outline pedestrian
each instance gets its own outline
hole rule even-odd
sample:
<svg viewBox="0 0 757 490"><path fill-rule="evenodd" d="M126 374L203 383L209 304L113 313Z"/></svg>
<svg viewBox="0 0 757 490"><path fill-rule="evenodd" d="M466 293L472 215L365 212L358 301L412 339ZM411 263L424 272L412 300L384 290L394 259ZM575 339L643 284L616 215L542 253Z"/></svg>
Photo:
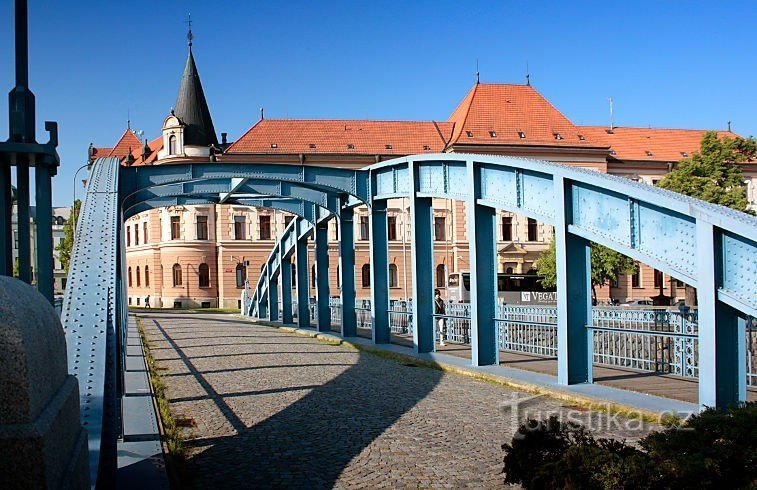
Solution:
<svg viewBox="0 0 757 490"><path fill-rule="evenodd" d="M150 309L150 295L147 295L145 299L145 300L144 304L146 309Z"/></svg>
<svg viewBox="0 0 757 490"><path fill-rule="evenodd" d="M435 289L434 296L434 311L435 315L446 315L446 306L442 297L439 289ZM446 324L445 318L438 318L437 323L438 330L439 334L440 344L441 346L445 346Z"/></svg>

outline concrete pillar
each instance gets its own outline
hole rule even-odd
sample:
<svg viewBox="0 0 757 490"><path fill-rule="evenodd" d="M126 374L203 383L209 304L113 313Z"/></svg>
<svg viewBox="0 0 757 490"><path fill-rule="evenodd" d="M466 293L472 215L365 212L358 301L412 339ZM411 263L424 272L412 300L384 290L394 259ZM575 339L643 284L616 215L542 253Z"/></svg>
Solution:
<svg viewBox="0 0 757 490"><path fill-rule="evenodd" d="M340 265L339 270L340 274L342 315L341 316L341 333L343 337L353 337L357 335L356 325L357 321L355 311L355 298L356 294L355 283L355 254L354 231L354 213L352 208L342 208L339 223L340 230L339 255Z"/></svg>
<svg viewBox="0 0 757 490"><path fill-rule="evenodd" d="M389 306L388 265L387 205L385 200L378 200L371 203L369 220L371 264L370 262L371 292L372 340L377 344L390 342L390 332L388 312Z"/></svg>
<svg viewBox="0 0 757 490"><path fill-rule="evenodd" d="M63 488L82 489L89 488L89 470L86 433L80 425L78 383L75 377L68 374L65 337L59 320L51 304L33 288L13 278L0 277L0 408L0 488Z"/></svg>
<svg viewBox="0 0 757 490"><path fill-rule="evenodd" d="M592 382L592 362L593 348L589 331L585 326L591 324L591 271L589 242L581 237L569 233L567 228L572 216L571 199L568 184L563 178L556 175L554 185L556 205L555 225L557 287L558 374L558 383L565 385Z"/></svg>

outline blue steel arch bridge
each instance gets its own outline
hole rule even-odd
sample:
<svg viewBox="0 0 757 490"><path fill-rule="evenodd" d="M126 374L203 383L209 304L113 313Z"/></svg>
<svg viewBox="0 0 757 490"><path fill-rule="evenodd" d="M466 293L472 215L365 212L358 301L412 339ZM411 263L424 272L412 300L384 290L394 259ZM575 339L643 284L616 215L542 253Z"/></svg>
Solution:
<svg viewBox="0 0 757 490"><path fill-rule="evenodd" d="M303 165L247 163L195 163L123 167L117 158L100 158L93 164L78 224L61 316L66 335L69 369L79 380L82 425L88 430L92 482L105 481L116 461L116 440L120 430L127 344L127 296L125 274L124 220L144 210L173 205L226 203L284 210L295 215L269 254L261 275L244 296L243 313L252 317L291 324L296 316L300 327L310 327L308 243L315 243L316 330L331 330L327 223L336 219L339 229L340 323L342 337L356 337L358 321L355 305L354 208L365 205L369 212L371 302L366 319L374 344L390 343L390 317L387 200L402 197L410 202L412 305L409 316L413 347L419 354L434 350L432 198L464 201L470 249L470 312L468 317L472 365L483 366L499 363L495 218L498 209L518 213L555 226L557 278L556 336L557 382L564 385L592 383L595 352L592 331L590 242L601 244L693 285L698 292L697 364L699 405L722 406L746 399L746 321L757 315L757 218L650 186L592 171L542 161L474 154L422 154L386 161L359 170ZM0 274L10 275L11 165L17 168L21 275L23 281L30 265L28 235L28 171L35 166L37 206L50 209L50 181L58 166L56 125L49 122L50 142L39 145L34 138L34 97L28 89L25 2L16 2L22 14L16 33L17 85L11 93L11 138L0 146ZM52 249L50 213L38 212L38 288L52 301Z"/></svg>

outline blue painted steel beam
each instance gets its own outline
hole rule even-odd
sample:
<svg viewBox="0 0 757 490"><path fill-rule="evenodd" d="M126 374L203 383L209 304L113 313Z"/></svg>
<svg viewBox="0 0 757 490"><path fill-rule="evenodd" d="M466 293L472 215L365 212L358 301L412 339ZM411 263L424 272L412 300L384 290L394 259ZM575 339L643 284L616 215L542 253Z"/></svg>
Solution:
<svg viewBox="0 0 757 490"><path fill-rule="evenodd" d="M38 164L35 168L36 225L37 273L37 287L39 292L52 303L54 299L54 273L53 250L52 221L52 186L53 168L44 164ZM71 219L75 218L72 214Z"/></svg>
<svg viewBox="0 0 757 490"><path fill-rule="evenodd" d="M13 248L12 223L12 217L11 171L10 164L0 160L0 275L12 276L13 266L12 252Z"/></svg>
<svg viewBox="0 0 757 490"><path fill-rule="evenodd" d="M17 191L17 221L18 243L18 279L27 283L31 283L31 266L30 223L29 170L29 162L19 159L16 173L17 179L17 183L16 187Z"/></svg>
<svg viewBox="0 0 757 490"><path fill-rule="evenodd" d="M305 221L300 219L296 219L296 234L297 236L295 258L296 256L296 286L298 306L298 325L301 329L310 327L309 301L310 301L308 276L309 272L308 247L307 238L303 232L306 227Z"/></svg>
<svg viewBox="0 0 757 490"><path fill-rule="evenodd" d="M372 339L375 344L390 343L390 331L388 311L390 305L388 275L388 264L387 206L385 200L374 200L370 208L369 225L370 250L371 258L370 264L371 294Z"/></svg>
<svg viewBox="0 0 757 490"><path fill-rule="evenodd" d="M271 267L266 267L266 271L268 275L267 282L268 280L268 319L272 322L278 321L279 317L278 294L278 278L274 274Z"/></svg>
<svg viewBox="0 0 757 490"><path fill-rule="evenodd" d="M327 332L331 330L331 314L329 302L330 295L329 288L329 265L328 242L328 222L321 222L316 225L315 232L315 236L316 302L316 307L318 312L317 327L319 331Z"/></svg>
<svg viewBox="0 0 757 490"><path fill-rule="evenodd" d="M357 336L357 320L354 307L356 295L355 280L355 261L354 224L353 220L354 212L351 207L343 206L340 219L338 221L339 231L339 258L340 290L342 310L341 315L341 333L343 337L352 337Z"/></svg>
<svg viewBox="0 0 757 490"><path fill-rule="evenodd" d="M569 183L562 178L557 178L554 183L554 194L558 210L555 220L555 234L557 281L557 309L558 313L557 324L558 346L558 384L572 384L592 382L592 356L591 335L587 326L591 325L591 292L590 248L588 241L568 232L567 220L572 214L572 204Z"/></svg>
<svg viewBox="0 0 757 490"><path fill-rule="evenodd" d="M412 305L413 337L414 351L421 353L433 352L434 348L434 332L435 324L433 316L434 312L433 284L434 256L432 230L433 214L432 199L427 197L419 197L417 195L409 199L412 237L411 241L412 295L413 301ZM420 180L422 173L420 168L410 162L411 187L417 190L423 186L424 182Z"/></svg>
<svg viewBox="0 0 757 490"><path fill-rule="evenodd" d="M479 204L475 201L481 194L480 169L475 167L471 161L468 166L468 181L472 183L471 198L467 204L468 222L468 236L471 242L470 255L471 287L470 291L471 303L471 361L474 366L499 365L499 354L497 328L494 320L496 316L497 285L496 212L494 208Z"/></svg>
<svg viewBox="0 0 757 490"><path fill-rule="evenodd" d="M281 264L280 268L281 288L282 316L282 323L288 325L293 323L292 300L292 267L291 256L285 256L282 252L280 256Z"/></svg>

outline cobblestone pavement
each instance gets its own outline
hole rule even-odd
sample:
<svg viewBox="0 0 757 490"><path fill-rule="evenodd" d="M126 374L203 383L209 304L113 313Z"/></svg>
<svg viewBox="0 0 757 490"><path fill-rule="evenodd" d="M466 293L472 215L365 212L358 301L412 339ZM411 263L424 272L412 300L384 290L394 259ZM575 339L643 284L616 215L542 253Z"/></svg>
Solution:
<svg viewBox="0 0 757 490"><path fill-rule="evenodd" d="M416 488L503 487L501 445L511 440L519 419L505 406L512 400L529 396L498 385L423 367L408 365L341 346L335 346L273 328L256 325L232 315L179 312L152 312L139 315L151 343L152 353L163 371L174 416L192 418L197 426L185 430L189 446L190 488L246 488L265 487L342 488L407 487ZM542 395L527 402L529 413L561 412L595 427L611 425L609 430L595 432L602 435L635 440L648 431L637 422L614 417L614 426L606 416L567 406Z"/></svg>

